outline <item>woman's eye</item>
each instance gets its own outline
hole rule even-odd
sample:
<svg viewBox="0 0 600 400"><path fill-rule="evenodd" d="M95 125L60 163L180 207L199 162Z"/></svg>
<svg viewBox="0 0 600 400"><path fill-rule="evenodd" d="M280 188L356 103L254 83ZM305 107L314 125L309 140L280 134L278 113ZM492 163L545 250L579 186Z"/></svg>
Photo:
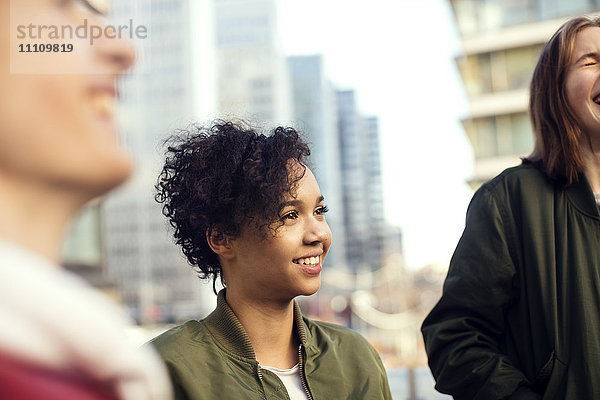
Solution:
<svg viewBox="0 0 600 400"><path fill-rule="evenodd" d="M291 219L295 219L299 217L299 215L297 211L290 211L282 216L282 220Z"/></svg>
<svg viewBox="0 0 600 400"><path fill-rule="evenodd" d="M323 207L319 207L315 210L315 214L320 215L322 215L328 212L329 210L330 209L326 206L321 206Z"/></svg>

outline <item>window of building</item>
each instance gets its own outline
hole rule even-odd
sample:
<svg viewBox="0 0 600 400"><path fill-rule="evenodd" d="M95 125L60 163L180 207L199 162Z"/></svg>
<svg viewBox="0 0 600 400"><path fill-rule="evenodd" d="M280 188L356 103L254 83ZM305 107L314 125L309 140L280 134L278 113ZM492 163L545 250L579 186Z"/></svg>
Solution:
<svg viewBox="0 0 600 400"><path fill-rule="evenodd" d="M509 90L515 90L527 88L529 85L535 64L544 45L536 45L510 49L492 53L486 53L468 56L459 61L458 65L468 96L476 96L488 93L499 92Z"/></svg>
<svg viewBox="0 0 600 400"><path fill-rule="evenodd" d="M509 26L534 21L536 18L536 5L537 1L531 0L503 0L502 3L503 16L502 21L502 26Z"/></svg>
<svg viewBox="0 0 600 400"><path fill-rule="evenodd" d="M535 0L454 0L453 5L460 33L467 36L477 34L495 31L503 27L528 22L534 20L536 15L535 4Z"/></svg>
<svg viewBox="0 0 600 400"><path fill-rule="evenodd" d="M562 17L581 14L586 12L591 11L595 8L592 0L571 0L567 1L561 0L545 0L543 1L539 1L539 14L541 19L549 19Z"/></svg>
<svg viewBox="0 0 600 400"><path fill-rule="evenodd" d="M511 123L512 147L512 152L521 155L529 154L533 149L534 139L531 125L529 117L527 113L519 113L511 116Z"/></svg>
<svg viewBox="0 0 600 400"><path fill-rule="evenodd" d="M480 158L491 157L497 155L497 144L496 137L497 137L495 121L495 117L488 117L486 118L478 118L465 122L465 130L472 144L474 152L476 158Z"/></svg>
<svg viewBox="0 0 600 400"><path fill-rule="evenodd" d="M498 146L497 139L496 122L494 116L489 118L482 118L475 121L477 141L477 147L475 150L476 155L480 157L487 157L496 156L498 153Z"/></svg>
<svg viewBox="0 0 600 400"><path fill-rule="evenodd" d="M600 0L468 0L454 0L452 4L460 33L465 36L469 36L496 31L502 28L527 23L583 14L597 10L600 5Z"/></svg>
<svg viewBox="0 0 600 400"><path fill-rule="evenodd" d="M533 136L529 119L527 113L521 113L511 114L481 118L465 121L464 127L473 147L476 158L482 158L512 155L525 155L531 152L533 148Z"/></svg>
<svg viewBox="0 0 600 400"><path fill-rule="evenodd" d="M539 45L537 46L531 46L512 49L506 51L505 54L506 81L508 90L524 88L528 87L530 82L533 71L543 47L543 45Z"/></svg>
<svg viewBox="0 0 600 400"><path fill-rule="evenodd" d="M491 62L489 53L480 54L472 56L468 56L459 61L458 65L468 96L475 96L491 92L492 88Z"/></svg>
<svg viewBox="0 0 600 400"><path fill-rule="evenodd" d="M456 18L459 31L463 36L468 36L477 32L477 24L476 9L477 11L476 3L472 0L454 0L452 4Z"/></svg>

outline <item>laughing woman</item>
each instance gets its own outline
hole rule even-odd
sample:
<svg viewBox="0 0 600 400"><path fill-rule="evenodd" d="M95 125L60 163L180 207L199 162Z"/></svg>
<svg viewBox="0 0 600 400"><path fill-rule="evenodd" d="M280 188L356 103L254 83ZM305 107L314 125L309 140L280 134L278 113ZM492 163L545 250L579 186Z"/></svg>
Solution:
<svg viewBox="0 0 600 400"><path fill-rule="evenodd" d="M109 8L109 1L0 0L0 25L5 27L0 33L0 292L0 399L21 400L171 400L170 389L166 370L157 355L131 346L123 333L131 326L121 307L63 267L61 253L62 240L73 218L93 199L103 196L127 180L132 170L132 158L119 144L116 120L112 110L118 96L118 80L133 64L136 55L130 42L115 36L100 35L92 45L82 38L44 40L31 34L31 27L59 26L79 31L83 23L106 32L105 18ZM43 43L73 47L73 52L43 51ZM29 25L30 36L21 38L10 28ZM41 46L42 52L19 52L18 45L25 48Z"/></svg>
<svg viewBox="0 0 600 400"><path fill-rule="evenodd" d="M600 18L576 17L564 23L548 42L542 51L531 80L529 109L535 138L534 152L519 166L510 168L482 186L475 194L469 207L465 229L452 259L441 299L424 321L422 329L430 366L437 382L436 388L458 399L486 400L491 399L600 399L600 342L598 332L600 321L600 105Z"/></svg>
<svg viewBox="0 0 600 400"><path fill-rule="evenodd" d="M180 135L168 149L166 163L159 178L157 198L175 230L175 237L188 260L202 278L221 281L225 287L218 295L216 309L202 321L190 321L155 338L152 342L167 363L178 399L391 399L385 370L377 353L359 334L340 326L310 320L302 316L294 297L302 295L312 295L319 289L322 264L331 244L331 232L325 219L327 208L314 175L304 162L310 151L292 128L276 128L269 137L247 127L224 122Z"/></svg>

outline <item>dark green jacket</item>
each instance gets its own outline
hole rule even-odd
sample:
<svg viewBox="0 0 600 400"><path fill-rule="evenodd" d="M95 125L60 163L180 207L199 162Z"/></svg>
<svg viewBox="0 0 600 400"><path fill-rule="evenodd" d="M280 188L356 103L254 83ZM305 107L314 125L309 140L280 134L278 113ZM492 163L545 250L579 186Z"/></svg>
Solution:
<svg viewBox="0 0 600 400"><path fill-rule="evenodd" d="M189 321L164 333L151 341L167 364L178 400L188 399L192 400L289 399L283 384L276 375L259 367L250 341L241 324L225 300L224 290L218 296L216 309L202 321ZM391 399L386 373L378 354L361 335L347 328L327 323L312 321L302 317L299 308L295 302L295 321L301 344L300 372L302 380L313 399L320 400L347 399Z"/></svg>
<svg viewBox="0 0 600 400"><path fill-rule="evenodd" d="M480 188L473 197L467 213L466 228L453 256L441 299L425 320L422 329L431 368L437 382L436 388L459 399L571 399L600 399L600 217L591 188L584 175L580 176L579 182L564 190L550 182L542 172L530 165L523 165L507 170Z"/></svg>

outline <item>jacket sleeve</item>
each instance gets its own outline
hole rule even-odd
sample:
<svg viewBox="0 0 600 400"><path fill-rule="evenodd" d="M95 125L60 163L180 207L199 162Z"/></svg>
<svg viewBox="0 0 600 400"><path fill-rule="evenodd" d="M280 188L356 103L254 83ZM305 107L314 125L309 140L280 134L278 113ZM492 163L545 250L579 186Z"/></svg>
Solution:
<svg viewBox="0 0 600 400"><path fill-rule="evenodd" d="M513 298L513 282L516 275L514 263L509 250L514 239L510 233L505 206L495 199L488 188L484 186L474 196L467 212L466 227L453 256L440 300L424 321L422 331L431 369L436 381L436 390L453 395L455 399L542 399L539 395L530 389L528 380L500 350L500 341L505 329L505 312Z"/></svg>
<svg viewBox="0 0 600 400"><path fill-rule="evenodd" d="M393 400L389 383L387 372L379 355L375 349L371 347L372 353L380 372L379 384L381 389L381 399L386 400Z"/></svg>
<svg viewBox="0 0 600 400"><path fill-rule="evenodd" d="M377 351L363 336L357 333L353 334L358 338L359 342L354 342L353 347L356 349L361 347L367 350L366 354L361 353L368 356L362 358L362 362L358 365L362 365L364 371L371 373L371 372L376 371L374 377L378 376L378 386L381 394L376 399L389 400L393 400L386 369ZM365 395L361 395L360 399L365 398ZM347 382L351 384L355 382Z"/></svg>
<svg viewBox="0 0 600 400"><path fill-rule="evenodd" d="M172 364L167 362L167 366L172 386L174 396L174 400L189 400L189 396L187 394L183 385L181 385L180 380L177 375L175 368Z"/></svg>

